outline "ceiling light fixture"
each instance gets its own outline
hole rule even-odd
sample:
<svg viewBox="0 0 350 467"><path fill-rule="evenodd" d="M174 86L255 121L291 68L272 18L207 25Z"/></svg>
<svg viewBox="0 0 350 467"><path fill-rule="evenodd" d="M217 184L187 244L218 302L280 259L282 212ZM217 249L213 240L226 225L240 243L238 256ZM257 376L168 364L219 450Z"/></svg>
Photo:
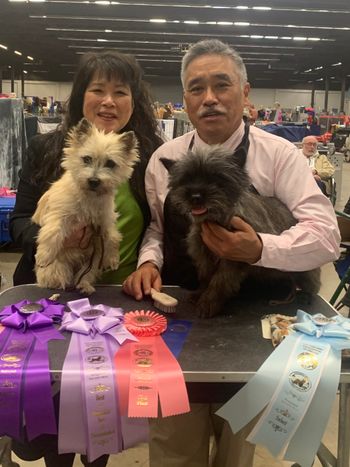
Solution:
<svg viewBox="0 0 350 467"><path fill-rule="evenodd" d="M8 48L7 46L0 44L0 48L4 49L5 50L9 49Z"/></svg>
<svg viewBox="0 0 350 467"><path fill-rule="evenodd" d="M233 24L236 26L250 26L250 23L248 22L234 22Z"/></svg>
<svg viewBox="0 0 350 467"><path fill-rule="evenodd" d="M27 56L28 59L33 61L35 59L33 57L29 56Z"/></svg>
<svg viewBox="0 0 350 467"><path fill-rule="evenodd" d="M17 55L22 56L22 53L20 51L14 50L14 53Z"/></svg>
<svg viewBox="0 0 350 467"><path fill-rule="evenodd" d="M149 22L154 23L166 23L167 21L166 19L158 18L153 18L149 20Z"/></svg>

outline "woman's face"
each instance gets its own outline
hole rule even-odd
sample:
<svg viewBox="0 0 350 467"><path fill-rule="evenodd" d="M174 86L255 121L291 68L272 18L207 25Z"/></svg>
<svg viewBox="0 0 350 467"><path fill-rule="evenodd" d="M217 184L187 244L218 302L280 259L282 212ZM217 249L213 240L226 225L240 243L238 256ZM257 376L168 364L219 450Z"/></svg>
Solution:
<svg viewBox="0 0 350 467"><path fill-rule="evenodd" d="M130 86L115 79L109 80L98 75L94 75L91 81L87 87L84 95L83 110L84 117L90 122L96 125L98 129L108 132L114 131L119 132L126 126L130 119L133 112L133 100Z"/></svg>

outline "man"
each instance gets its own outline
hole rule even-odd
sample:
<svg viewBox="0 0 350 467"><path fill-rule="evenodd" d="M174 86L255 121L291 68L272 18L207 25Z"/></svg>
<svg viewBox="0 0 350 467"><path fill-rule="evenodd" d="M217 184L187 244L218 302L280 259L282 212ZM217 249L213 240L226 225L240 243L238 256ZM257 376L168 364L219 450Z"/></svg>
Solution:
<svg viewBox="0 0 350 467"><path fill-rule="evenodd" d="M329 161L326 155L319 154L317 150L317 138L314 136L307 136L303 138L301 151L303 155L307 158L307 162L313 176L316 182L320 188L323 194L327 196L327 182L329 178L333 176L335 169Z"/></svg>
<svg viewBox="0 0 350 467"><path fill-rule="evenodd" d="M233 153L238 146L246 145L247 153L246 167L253 185L260 194L277 197L288 206L298 221L297 225L279 236L255 232L249 224L237 217L232 218L232 231L210 223L203 225L202 238L209 249L219 257L277 269L300 271L312 269L338 258L340 237L333 209L328 199L324 197L315 184L311 174L305 174L305 161L292 143L251 126L248 139L242 118L243 110L250 89L244 64L240 56L228 46L217 40L205 40L193 45L183 58L181 74L187 113L196 130L163 144L153 155L147 168L145 180L148 199L152 214L152 221L146 232L139 256L139 267L124 283L124 291L139 299L150 293L150 288L160 289L162 282L193 286L195 282L195 271L184 251L186 230L181 227L181 221L169 204L167 196L168 173L159 158L163 157L176 160L184 156L190 147L196 148L219 144ZM209 437L212 427L218 441L217 450L213 465L217 467L249 467L253 465L254 448L245 439L251 428L247 427L233 436L227 424L214 415L215 408L207 404L192 404L191 413L174 417L169 417L151 422L150 467L204 467L208 465Z"/></svg>

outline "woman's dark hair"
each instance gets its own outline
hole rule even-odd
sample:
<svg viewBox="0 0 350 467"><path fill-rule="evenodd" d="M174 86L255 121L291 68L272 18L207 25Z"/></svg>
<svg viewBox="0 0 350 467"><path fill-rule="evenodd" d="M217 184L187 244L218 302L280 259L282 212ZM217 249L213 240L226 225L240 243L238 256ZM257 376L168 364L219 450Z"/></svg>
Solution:
<svg viewBox="0 0 350 467"><path fill-rule="evenodd" d="M83 118L83 105L85 92L89 84L95 75L111 80L116 79L130 86L134 107L132 115L127 125L122 131L133 130L138 138L141 156L148 159L156 148L162 143L157 134L157 123L152 110L152 102L148 86L142 79L142 69L133 56L110 50L98 52L89 52L83 55L74 78L71 94L66 104L65 115L60 130L52 133L46 137L42 165L33 172L38 179L50 181L57 179L61 171L60 164L65 139L69 130Z"/></svg>

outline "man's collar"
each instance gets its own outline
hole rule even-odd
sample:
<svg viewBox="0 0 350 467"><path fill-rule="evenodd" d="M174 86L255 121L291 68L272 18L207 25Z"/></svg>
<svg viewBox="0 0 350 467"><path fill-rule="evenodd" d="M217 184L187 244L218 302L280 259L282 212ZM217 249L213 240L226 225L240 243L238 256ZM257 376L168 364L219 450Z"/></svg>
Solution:
<svg viewBox="0 0 350 467"><path fill-rule="evenodd" d="M244 122L243 119L240 125L226 141L219 145L226 149L233 150L239 145L242 140L244 133ZM196 129L194 136L195 137L194 142L194 146L198 148L207 148L213 146L217 146L215 145L210 145L204 142L200 137Z"/></svg>

